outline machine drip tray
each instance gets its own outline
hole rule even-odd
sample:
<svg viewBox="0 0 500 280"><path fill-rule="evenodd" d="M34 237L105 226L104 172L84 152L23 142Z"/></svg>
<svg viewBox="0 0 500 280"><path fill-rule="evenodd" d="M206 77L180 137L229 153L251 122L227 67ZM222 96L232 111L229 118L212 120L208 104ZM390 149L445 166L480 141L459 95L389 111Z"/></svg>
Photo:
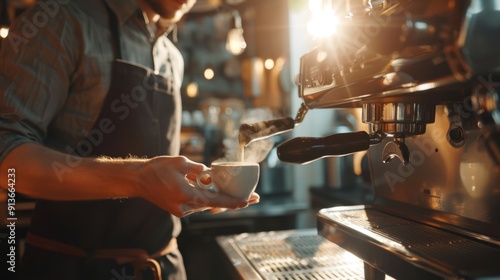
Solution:
<svg viewBox="0 0 500 280"><path fill-rule="evenodd" d="M248 233L230 236L219 236L217 241L228 259L237 272L238 278L243 279L295 280L309 280L342 279L349 280L364 279L364 263L357 257L319 235L315 229L301 230L277 231L270 232Z"/></svg>
<svg viewBox="0 0 500 280"><path fill-rule="evenodd" d="M426 225L407 219L394 216L368 206L348 206L323 209L318 213L318 224L319 234L359 257L379 271L399 279L497 279L500 275L500 247L465 236L438 228Z"/></svg>

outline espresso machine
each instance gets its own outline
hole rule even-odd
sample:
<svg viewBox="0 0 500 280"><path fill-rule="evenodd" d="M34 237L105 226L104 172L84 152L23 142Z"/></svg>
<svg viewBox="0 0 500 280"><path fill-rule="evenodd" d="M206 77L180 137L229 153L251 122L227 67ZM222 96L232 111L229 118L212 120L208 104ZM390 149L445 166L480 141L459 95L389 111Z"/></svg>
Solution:
<svg viewBox="0 0 500 280"><path fill-rule="evenodd" d="M340 133L319 138L299 137L288 140L277 147L278 158L286 163L305 164L326 157L337 157L367 150L374 200L366 205L343 206L321 209L317 214L317 230L314 234L299 232L244 234L219 241L231 262L246 279L500 279L500 35L500 0L346 0L342 1L322 1L334 6L339 17L337 32L301 57L298 79L299 97L303 102L294 119L290 117L240 126L239 140L242 147L254 141L291 130L302 122L309 110L324 109L358 108L362 109L362 121L368 125L368 131ZM361 275L351 265L359 260L362 271Z"/></svg>
<svg viewBox="0 0 500 280"><path fill-rule="evenodd" d="M314 109L361 108L363 122L369 124L369 131L337 134L320 138L297 137L280 144L277 150L279 158L284 162L303 164L328 156L341 156L363 150L368 151L372 184L375 196L373 203L367 205L345 206L322 209L317 215L318 234L364 261L364 279L384 279L386 275L398 279L500 279L500 1L494 0L359 0L333 1L340 12L337 32L302 57L298 80L299 96L303 102L296 118L286 118L242 127L245 132L240 139L245 143L292 129L304 119L308 111Z"/></svg>
<svg viewBox="0 0 500 280"><path fill-rule="evenodd" d="M361 107L363 122L369 124L370 131L333 135L322 138L301 137L289 140L278 147L279 158L283 161L302 164L327 156L340 156L357 151L368 150L371 176L375 197L372 204L321 209L317 215L319 234L363 260L366 279L384 279L385 275L400 279L500 279L500 35L500 1L486 0L457 1L449 0L389 1L343 1L337 9L346 11L339 24L339 33L302 57L299 79L299 93L304 105L297 119L304 118L304 110Z"/></svg>

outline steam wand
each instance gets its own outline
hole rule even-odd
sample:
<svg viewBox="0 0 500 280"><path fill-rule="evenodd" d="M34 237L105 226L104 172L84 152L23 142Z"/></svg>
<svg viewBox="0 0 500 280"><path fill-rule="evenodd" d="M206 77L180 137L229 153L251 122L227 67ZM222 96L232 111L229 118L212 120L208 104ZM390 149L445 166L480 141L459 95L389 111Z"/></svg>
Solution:
<svg viewBox="0 0 500 280"><path fill-rule="evenodd" d="M240 145L246 146L255 141L267 138L290 131L297 125L303 121L308 110L308 109L303 102L295 118L288 117L265 121L263 121L251 124L241 124L239 131L239 141Z"/></svg>

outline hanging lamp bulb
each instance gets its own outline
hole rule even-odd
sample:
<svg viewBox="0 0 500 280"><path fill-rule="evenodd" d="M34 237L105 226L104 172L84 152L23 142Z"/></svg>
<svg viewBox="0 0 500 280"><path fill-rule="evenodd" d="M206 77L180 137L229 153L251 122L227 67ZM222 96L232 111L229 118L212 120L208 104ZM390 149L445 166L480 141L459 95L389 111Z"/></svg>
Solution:
<svg viewBox="0 0 500 280"><path fill-rule="evenodd" d="M242 27L241 18L239 12L236 10L233 11L233 16L235 20L235 27L229 30L227 37L226 46L227 51L234 55L238 55L242 54L245 49L246 49L247 45L244 38L243 33L244 32Z"/></svg>
<svg viewBox="0 0 500 280"><path fill-rule="evenodd" d="M6 0L2 0L1 2L0 11L0 38L3 39L7 37L8 36L10 23L9 16L7 11L8 7L7 1Z"/></svg>

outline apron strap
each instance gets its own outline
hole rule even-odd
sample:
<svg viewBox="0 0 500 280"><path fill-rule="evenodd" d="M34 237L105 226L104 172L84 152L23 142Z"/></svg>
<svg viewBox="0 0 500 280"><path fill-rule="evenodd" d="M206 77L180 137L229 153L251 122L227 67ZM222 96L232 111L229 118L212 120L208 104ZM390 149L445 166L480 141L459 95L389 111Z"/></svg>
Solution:
<svg viewBox="0 0 500 280"><path fill-rule="evenodd" d="M39 236L32 233L28 233L26 241L28 244L50 251L82 258L107 259L114 259L117 264L130 264L134 268L135 280L142 280L141 271L148 268L152 270L155 278L155 280L162 280L162 273L160 264L156 259L172 252L178 248L177 239L173 237L166 246L159 251L151 255L149 255L144 249L101 249L90 253L78 247L51 239Z"/></svg>
<svg viewBox="0 0 500 280"><path fill-rule="evenodd" d="M122 59L121 46L120 36L118 24L118 20L115 14L111 9L107 3L105 5L108 12L108 16L110 29L109 28L112 38L112 40L111 40L114 52L115 58L116 59Z"/></svg>

